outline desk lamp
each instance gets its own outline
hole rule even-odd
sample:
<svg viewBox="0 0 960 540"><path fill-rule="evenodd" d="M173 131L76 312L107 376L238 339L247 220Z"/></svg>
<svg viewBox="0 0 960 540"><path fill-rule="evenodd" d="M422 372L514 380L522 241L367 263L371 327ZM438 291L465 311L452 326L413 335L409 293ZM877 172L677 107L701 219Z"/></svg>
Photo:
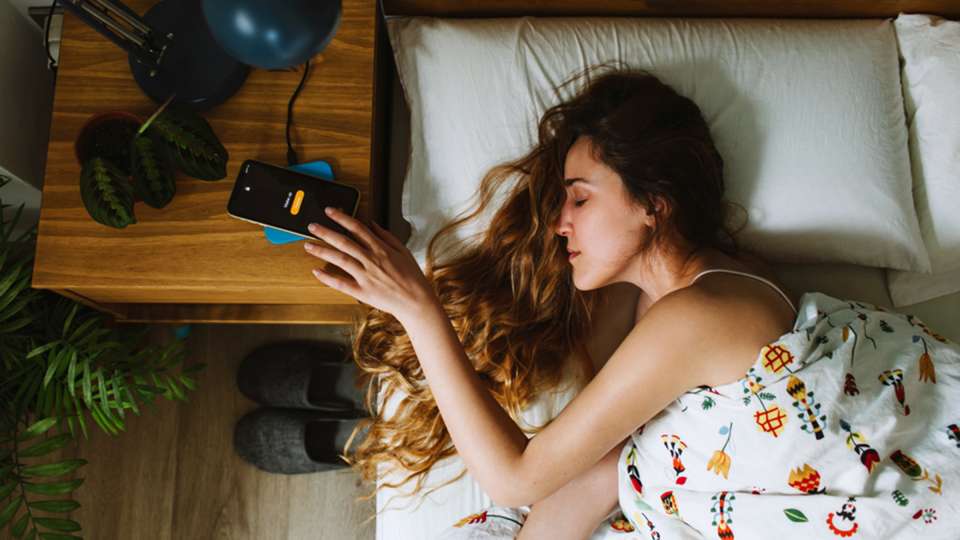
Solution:
<svg viewBox="0 0 960 540"><path fill-rule="evenodd" d="M335 32L340 20L341 4L339 0L160 0L141 17L117 0L58 0L65 8L129 53L129 64L133 77L146 95L161 104L173 93L175 102L187 105L198 111L207 110L225 101L240 88L247 76L251 65L271 69L287 67L301 63L324 48Z"/></svg>

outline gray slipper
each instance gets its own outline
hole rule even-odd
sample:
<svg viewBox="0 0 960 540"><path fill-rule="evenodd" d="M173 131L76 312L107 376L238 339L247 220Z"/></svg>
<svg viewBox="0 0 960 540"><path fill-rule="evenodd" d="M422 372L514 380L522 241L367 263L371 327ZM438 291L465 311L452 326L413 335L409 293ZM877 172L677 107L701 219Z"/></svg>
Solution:
<svg viewBox="0 0 960 540"><path fill-rule="evenodd" d="M234 433L234 447L237 454L246 461L267 472L286 474L301 474L350 467L340 456L351 433L362 417L358 414L262 407L247 414L236 423ZM350 446L355 449L366 434L366 430L362 430Z"/></svg>
<svg viewBox="0 0 960 540"><path fill-rule="evenodd" d="M328 341L306 340L290 340L266 344L254 350L242 360L237 372L237 386L243 394L253 401L267 406L333 411L365 410L363 391L356 387L357 370L355 364L348 358L349 350L345 345Z"/></svg>

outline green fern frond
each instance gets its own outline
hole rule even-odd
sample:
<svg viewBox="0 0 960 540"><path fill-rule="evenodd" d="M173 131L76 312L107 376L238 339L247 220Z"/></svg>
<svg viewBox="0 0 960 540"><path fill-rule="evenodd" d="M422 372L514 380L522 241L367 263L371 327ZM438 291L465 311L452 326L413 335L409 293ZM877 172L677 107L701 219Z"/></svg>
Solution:
<svg viewBox="0 0 960 540"><path fill-rule="evenodd" d="M150 327L133 325L109 326L105 315L56 293L30 288L35 239L26 235L27 244L10 242L8 224L0 218L0 372L0 530L7 529L14 538L80 538L71 534L81 530L79 524L66 516L80 505L74 500L33 500L36 495L69 495L83 484L83 478L71 478L87 461L73 458L52 463L48 456L81 436L88 437L87 415L107 434L115 435L124 430L125 409L141 412L140 403L152 407L156 395L165 394L172 400L186 396L182 388L168 384L162 388L147 384L147 380L160 376L169 381L175 377L187 390L196 387L187 375L197 370L194 365L185 369L182 342L154 345L146 339ZM90 186L110 193L111 200L122 201L133 188L104 161L90 160L87 173ZM121 180L116 191L104 189ZM35 515L34 510L61 515ZM0 187L8 183L0 176Z"/></svg>

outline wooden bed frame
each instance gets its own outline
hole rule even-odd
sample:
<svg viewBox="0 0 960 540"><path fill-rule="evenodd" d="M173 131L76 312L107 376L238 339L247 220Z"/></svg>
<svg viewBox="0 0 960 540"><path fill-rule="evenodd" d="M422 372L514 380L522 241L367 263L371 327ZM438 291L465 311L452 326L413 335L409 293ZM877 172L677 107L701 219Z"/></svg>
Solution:
<svg viewBox="0 0 960 540"><path fill-rule="evenodd" d="M903 12L934 14L949 18L960 18L960 4L954 0L595 0L381 0L381 8L385 16L487 17L520 16L634 16L733 17L814 18L867 18L894 17Z"/></svg>

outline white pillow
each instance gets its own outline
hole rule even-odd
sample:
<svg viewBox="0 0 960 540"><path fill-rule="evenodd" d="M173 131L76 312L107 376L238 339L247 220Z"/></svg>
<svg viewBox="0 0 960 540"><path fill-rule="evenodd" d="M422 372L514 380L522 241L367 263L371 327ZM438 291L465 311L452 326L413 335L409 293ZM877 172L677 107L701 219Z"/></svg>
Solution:
<svg viewBox="0 0 960 540"><path fill-rule="evenodd" d="M914 14L900 14L894 22L902 59L902 78L906 116L909 128L909 146L913 170L915 203L924 242L930 258L932 275L909 272L891 271L888 277L891 298L896 306L918 303L934 297L960 291L960 149L960 22L947 20L937 16Z"/></svg>
<svg viewBox="0 0 960 540"><path fill-rule="evenodd" d="M725 163L727 197L749 209L751 223L740 235L744 245L777 262L840 262L917 271L930 270L911 196L911 180L894 32L890 20L808 20L597 18L593 19L527 18L474 20L394 17L387 22L400 77L411 110L411 155L402 195L402 213L413 229L407 245L423 265L427 243L445 219L467 209L484 173L496 164L522 156L535 141L537 122L545 109L572 94L573 87L557 95L552 88L590 65L613 60L646 69L700 106ZM459 237L483 232L487 220Z"/></svg>

